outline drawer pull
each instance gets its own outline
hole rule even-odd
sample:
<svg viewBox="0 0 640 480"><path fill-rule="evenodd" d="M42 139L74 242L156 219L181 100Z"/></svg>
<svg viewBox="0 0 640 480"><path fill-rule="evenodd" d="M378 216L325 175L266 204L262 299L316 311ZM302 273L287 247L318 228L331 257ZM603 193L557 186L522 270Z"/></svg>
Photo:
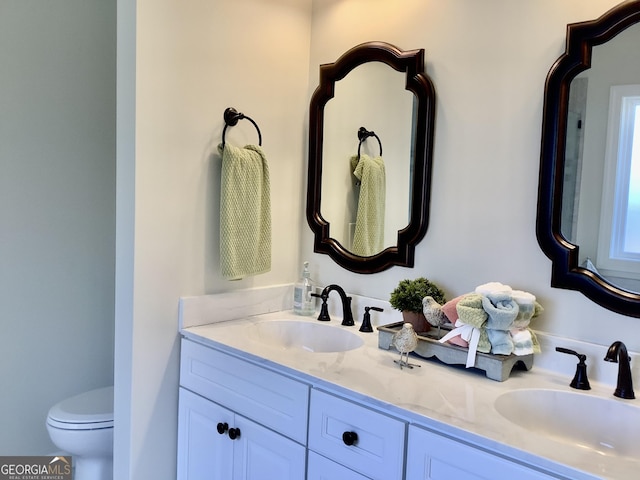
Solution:
<svg viewBox="0 0 640 480"><path fill-rule="evenodd" d="M240 437L240 429L238 428L230 428L228 432L229 438L233 440Z"/></svg>
<svg viewBox="0 0 640 480"><path fill-rule="evenodd" d="M229 424L220 422L220 423L217 424L217 429L218 433L222 435L223 434L227 432L228 428L228 425Z"/></svg>
<svg viewBox="0 0 640 480"><path fill-rule="evenodd" d="M342 437L344 444L348 446L352 446L357 443L358 440L358 436L356 432L348 431L343 433Z"/></svg>

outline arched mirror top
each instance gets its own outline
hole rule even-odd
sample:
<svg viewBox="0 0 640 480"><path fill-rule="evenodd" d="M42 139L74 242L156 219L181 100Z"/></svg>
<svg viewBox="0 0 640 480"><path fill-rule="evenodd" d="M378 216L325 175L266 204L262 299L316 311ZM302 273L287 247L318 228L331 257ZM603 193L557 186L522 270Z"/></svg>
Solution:
<svg viewBox="0 0 640 480"><path fill-rule="evenodd" d="M640 21L640 0L624 2L608 11L597 19L567 25L566 51L553 65L546 79L544 101L536 233L541 248L552 261L551 286L580 291L591 300L608 309L624 315L640 317L640 290L624 288L611 281L581 257L577 243L563 229L563 201L566 182L565 176L567 164L566 158L571 150L568 146L568 125L571 83L580 73L592 68L593 47L605 44L629 27ZM593 218L600 217L600 212L592 212ZM565 198L565 210L568 203Z"/></svg>
<svg viewBox="0 0 640 480"><path fill-rule="evenodd" d="M314 234L314 252L328 254L336 263L348 270L359 273L374 273L382 271L395 265L413 267L415 246L425 235L428 227L429 203L435 110L435 91L431 81L424 71L424 49L404 51L390 44L382 42L367 42L348 50L335 63L320 65L319 84L310 101L308 185L307 194L307 220ZM395 220L397 216L406 219L397 231L392 227L393 241L369 255L355 254L346 243L343 236L335 234L338 226L332 217L329 221L324 214L330 199L326 193L327 184L343 181L332 177L323 178L323 173L330 172L327 159L322 158L327 147L327 122L324 109L336 93L336 83L342 80L356 68L373 62L377 62L405 75L400 91L413 98L406 112L408 127L401 134L409 140L403 147L407 151L405 187L393 190L394 185L388 188L388 200L392 193L397 196L399 192L407 197L401 210L386 218ZM385 153L394 151L390 139L382 137ZM353 134L355 144L354 153L359 146L355 128ZM388 171L398 165L388 162L386 167ZM384 102L384 98L372 98L370 102ZM389 119L396 113L388 110L385 114Z"/></svg>

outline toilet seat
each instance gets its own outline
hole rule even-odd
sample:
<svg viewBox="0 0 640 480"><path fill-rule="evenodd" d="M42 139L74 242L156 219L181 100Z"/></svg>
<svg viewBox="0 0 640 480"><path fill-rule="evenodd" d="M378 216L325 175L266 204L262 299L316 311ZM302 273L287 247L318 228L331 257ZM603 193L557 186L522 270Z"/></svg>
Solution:
<svg viewBox="0 0 640 480"><path fill-rule="evenodd" d="M49 411L47 419L47 424L52 427L68 430L89 430L111 428L113 427L113 386L110 386L89 391L69 398L60 402L52 407Z"/></svg>

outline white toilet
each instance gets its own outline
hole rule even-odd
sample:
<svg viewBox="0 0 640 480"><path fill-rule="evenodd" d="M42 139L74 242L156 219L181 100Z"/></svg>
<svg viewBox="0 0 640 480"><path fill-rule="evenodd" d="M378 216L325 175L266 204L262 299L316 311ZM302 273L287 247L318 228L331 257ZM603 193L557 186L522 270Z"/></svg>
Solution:
<svg viewBox="0 0 640 480"><path fill-rule="evenodd" d="M56 404L49 411L46 423L48 432L52 441L59 449L72 456L75 473L74 480L111 480L113 473L113 427L114 423L113 404L113 386L93 390L71 397Z"/></svg>

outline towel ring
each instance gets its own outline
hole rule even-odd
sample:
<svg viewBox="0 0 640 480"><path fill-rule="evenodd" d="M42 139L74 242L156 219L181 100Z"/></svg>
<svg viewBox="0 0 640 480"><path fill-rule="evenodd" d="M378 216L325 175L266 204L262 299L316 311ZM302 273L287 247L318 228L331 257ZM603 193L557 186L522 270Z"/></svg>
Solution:
<svg viewBox="0 0 640 480"><path fill-rule="evenodd" d="M364 127L360 127L357 134L359 139L358 154L357 158L360 159L360 151L362 143L368 138L372 136L376 138L378 142L380 150L380 156L382 156L382 145L379 137L373 131L369 131Z"/></svg>
<svg viewBox="0 0 640 480"><path fill-rule="evenodd" d="M258 145L261 146L262 140L262 136L259 128L255 121L249 117L238 111L232 107L228 107L224 112L224 115L223 115L225 123L222 134L222 148L224 148L225 142L225 136L227 127L237 125L238 121L242 119L247 119L253 124L257 131L259 139Z"/></svg>

